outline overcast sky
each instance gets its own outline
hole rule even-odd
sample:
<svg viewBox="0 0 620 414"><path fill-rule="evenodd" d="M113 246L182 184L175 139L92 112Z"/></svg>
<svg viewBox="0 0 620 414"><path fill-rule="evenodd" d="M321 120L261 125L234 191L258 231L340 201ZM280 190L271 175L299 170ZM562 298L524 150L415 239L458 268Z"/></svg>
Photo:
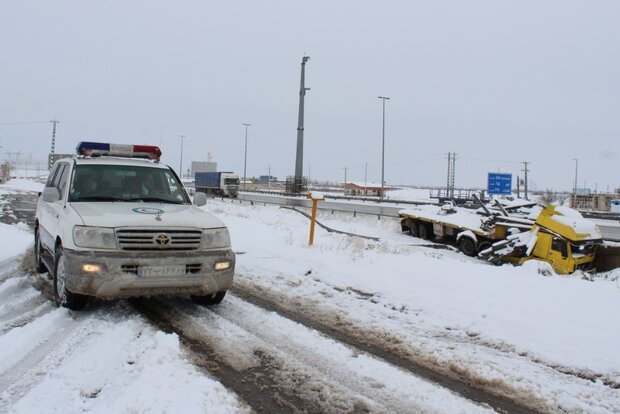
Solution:
<svg viewBox="0 0 620 414"><path fill-rule="evenodd" d="M122 143L161 144L165 162L180 168L180 135L184 135L184 169L191 160L205 160L210 152L221 169L243 173L244 123L251 123L248 133L247 176L267 175L268 167L278 179L294 173L301 56L310 55L307 72L304 173L314 179L341 181L348 166L347 180L364 182L364 168L368 164L368 181L381 181L381 95L387 96L385 175L388 184L446 185L447 152L456 152L456 187L484 187L489 170L523 175L521 161L529 161L531 188L573 189L576 157L579 161L579 187L620 188L620 1L614 1L327 1L77 1L0 1L0 140L3 152L22 152L21 158L45 159L51 143L51 123L34 123L58 118L57 152L73 152L78 140L99 140Z"/></svg>

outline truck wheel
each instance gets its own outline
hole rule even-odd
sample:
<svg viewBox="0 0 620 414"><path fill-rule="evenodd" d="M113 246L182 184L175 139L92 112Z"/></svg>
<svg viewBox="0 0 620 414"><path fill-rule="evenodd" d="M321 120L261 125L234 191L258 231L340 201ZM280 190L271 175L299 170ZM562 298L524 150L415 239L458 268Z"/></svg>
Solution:
<svg viewBox="0 0 620 414"><path fill-rule="evenodd" d="M488 242L480 242L478 246L478 253L479 253L487 249L492 246L492 244Z"/></svg>
<svg viewBox="0 0 620 414"><path fill-rule="evenodd" d="M35 270L39 273L44 273L48 271L48 270L41 258L42 252L42 246L40 240L39 230L38 227L35 230L34 250L35 262Z"/></svg>
<svg viewBox="0 0 620 414"><path fill-rule="evenodd" d="M61 306L74 310L82 310L86 304L87 298L86 296L73 293L67 290L66 285L67 274L66 261L62 250L62 246L58 246L56 250L54 276L53 280L54 290L54 298L56 306L60 307Z"/></svg>
<svg viewBox="0 0 620 414"><path fill-rule="evenodd" d="M465 255L473 257L476 253L477 252L476 248L476 244L474 240L469 237L461 237L461 238L458 243L458 247Z"/></svg>
<svg viewBox="0 0 620 414"><path fill-rule="evenodd" d="M191 298L195 303L205 306L214 305L221 303L225 296L227 291L224 290L210 295L202 296L196 296L192 295Z"/></svg>
<svg viewBox="0 0 620 414"><path fill-rule="evenodd" d="M432 231L430 230L428 225L424 223L418 223L417 228L418 237L419 237L426 240L430 240L432 237Z"/></svg>

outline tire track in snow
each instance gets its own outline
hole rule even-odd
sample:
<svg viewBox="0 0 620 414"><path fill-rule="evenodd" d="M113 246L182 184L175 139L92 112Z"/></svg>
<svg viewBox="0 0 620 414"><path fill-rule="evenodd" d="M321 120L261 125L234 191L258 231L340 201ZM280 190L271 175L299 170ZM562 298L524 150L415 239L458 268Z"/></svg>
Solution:
<svg viewBox="0 0 620 414"><path fill-rule="evenodd" d="M395 364L424 376L428 375L443 384L445 380L459 387L465 386L470 391L494 398L499 395L500 404L507 401L518 408L504 408L488 403L498 410L512 412L517 410L549 412L581 410L584 406L595 407L601 411L616 412L619 398L617 390L561 372L504 349L474 343L482 339L467 336L463 331L453 333L424 330L417 326L414 318L398 318L406 325L386 323L395 316L380 313L366 325L347 314L345 309L318 301L312 296L293 296L254 282L238 274L232 290L236 294L260 306L282 314L305 325L316 329ZM368 300L367 296L344 294L341 300L347 301ZM318 285L321 294L332 295ZM389 304L384 306L400 313L404 310L390 308ZM343 292L334 292L337 296Z"/></svg>
<svg viewBox="0 0 620 414"><path fill-rule="evenodd" d="M135 300L133 305L157 326L167 331L177 333L192 353L192 359L243 398L257 411L276 412L328 412L335 413L364 412L382 413L403 412L443 412L447 411L482 412L489 409L465 400L450 391L421 379L340 342L290 320L237 298L233 297L217 307L207 309L180 299L175 299L165 302L161 300Z"/></svg>
<svg viewBox="0 0 620 414"><path fill-rule="evenodd" d="M5 355L0 361L0 390L5 390L0 396L0 412L4 412L40 380L41 375L61 364L64 359L70 357L72 348L84 338L88 336L88 330L76 331L84 317L78 316L73 319L67 310L57 309L38 318L23 327L17 328L0 337L0 344L11 342L14 336L20 336L20 349L12 349L9 355Z"/></svg>
<svg viewBox="0 0 620 414"><path fill-rule="evenodd" d="M500 412L521 413L534 413L537 409L475 387L464 379L451 377L435 368L435 370L416 361L416 356L409 353L403 354L401 341L394 336L390 338L354 325L348 321L345 315L340 316L336 314L322 315L320 309L308 310L313 308L298 298L283 298L281 294L273 292L268 292L263 286L251 286L238 278L232 290L234 294L262 308L278 313L283 316L377 357L427 380L453 391L472 401L487 405ZM490 383L485 385L492 387L498 384Z"/></svg>
<svg viewBox="0 0 620 414"><path fill-rule="evenodd" d="M350 395L363 395L389 412L426 412L438 410L433 404L425 401L419 395L429 395L431 400L458 400L462 410L484 411L489 409L474 405L468 406L461 396L435 384L431 383L365 352L290 319L280 314L256 305L233 296L220 306L209 309L215 314L253 333L271 348L295 359L315 373L315 376L325 377L343 386ZM399 382L398 386L394 386L393 381ZM451 412L455 407L446 409ZM207 311L202 310L198 316Z"/></svg>
<svg viewBox="0 0 620 414"><path fill-rule="evenodd" d="M272 362L266 356L259 353L255 353L249 357L255 364L242 368L224 360L209 342L210 338L203 330L183 318L172 308L161 301L142 299L135 299L130 302L142 315L156 327L167 333L175 333L191 353L191 357L195 364L217 379L226 387L234 392L256 411L261 412L295 413L295 407L304 405L304 401L293 395L283 396L280 389L274 383L268 367ZM309 407L308 412L319 412L318 407Z"/></svg>
<svg viewBox="0 0 620 414"><path fill-rule="evenodd" d="M50 312L53 308L50 302L41 295L37 290L33 289L26 276L9 278L4 282L0 282L0 335L13 328L23 326L45 313Z"/></svg>

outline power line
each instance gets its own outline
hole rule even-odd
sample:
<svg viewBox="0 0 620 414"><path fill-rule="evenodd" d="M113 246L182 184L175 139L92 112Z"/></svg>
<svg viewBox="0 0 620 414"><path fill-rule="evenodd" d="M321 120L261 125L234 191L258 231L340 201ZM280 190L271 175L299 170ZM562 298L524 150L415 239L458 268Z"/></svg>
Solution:
<svg viewBox="0 0 620 414"><path fill-rule="evenodd" d="M21 125L36 124L47 123L50 121L19 121L17 122L0 122L0 125Z"/></svg>

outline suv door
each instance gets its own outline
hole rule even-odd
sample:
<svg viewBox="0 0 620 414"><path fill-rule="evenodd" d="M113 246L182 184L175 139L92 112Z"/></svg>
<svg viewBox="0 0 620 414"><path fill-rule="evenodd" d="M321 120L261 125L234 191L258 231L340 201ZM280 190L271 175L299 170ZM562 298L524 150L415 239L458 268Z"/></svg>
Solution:
<svg viewBox="0 0 620 414"><path fill-rule="evenodd" d="M39 200L39 233L43 247L53 255L54 251L55 240L60 231L59 225L60 219L65 203L66 196L65 194L67 186L70 168L69 164L65 162L59 162L53 169L46 184L46 188L56 188L60 194L60 199L55 201L45 201L41 196Z"/></svg>

